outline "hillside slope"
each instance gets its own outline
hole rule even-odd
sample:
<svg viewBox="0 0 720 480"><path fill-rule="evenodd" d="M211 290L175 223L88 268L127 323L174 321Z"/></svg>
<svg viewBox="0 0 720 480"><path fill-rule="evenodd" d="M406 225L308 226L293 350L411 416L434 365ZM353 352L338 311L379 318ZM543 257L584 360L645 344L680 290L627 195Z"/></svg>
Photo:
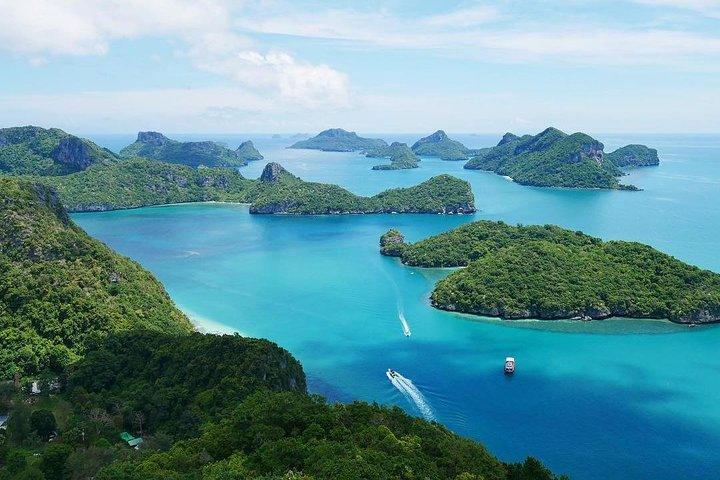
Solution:
<svg viewBox="0 0 720 480"><path fill-rule="evenodd" d="M63 175L83 170L95 164L117 161L116 155L88 140L77 137L55 128L47 129L31 126L0 129L0 173L12 175Z"/></svg>
<svg viewBox="0 0 720 480"><path fill-rule="evenodd" d="M5 378L13 372L32 373L47 369L58 370L72 361L85 350L89 341L112 332L141 328L172 333L188 332L191 328L189 321L172 303L161 284L138 264L114 252L100 242L91 238L70 220L53 190L47 187L11 178L0 178L0 223L4 226L0 231L0 378Z"/></svg>

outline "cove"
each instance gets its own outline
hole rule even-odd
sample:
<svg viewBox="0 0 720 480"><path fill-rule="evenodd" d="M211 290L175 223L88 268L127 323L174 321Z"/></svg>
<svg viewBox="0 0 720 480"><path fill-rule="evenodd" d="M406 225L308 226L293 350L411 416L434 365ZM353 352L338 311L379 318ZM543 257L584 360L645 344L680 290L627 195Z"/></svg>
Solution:
<svg viewBox="0 0 720 480"><path fill-rule="evenodd" d="M626 180L645 189L641 192L577 191L523 187L490 173L462 170L462 163L423 159L418 170L371 172L374 161L355 154L286 150L289 139L260 138L254 142L266 158L240 170L248 177L256 177L266 161L277 161L303 179L337 183L359 194L371 194L391 187L412 185L439 173L450 173L472 182L478 212L475 216L381 215L299 217L250 215L245 206L213 204L180 205L72 216L87 232L156 273L174 299L201 327L272 339L298 357L308 374L311 390L339 401L365 400L397 405L416 415L426 414L389 382L384 372L390 367L411 380L424 397L435 419L462 435L478 439L503 460L518 460L528 454L537 456L555 471L567 473L576 479L633 478L711 478L720 476L720 461L715 452L720 442L720 359L716 356L720 326L689 328L662 321L611 320L596 322L503 322L432 310L426 299L434 283L448 271L409 268L378 254L378 237L391 227L400 228L411 242L475 219L503 220L509 223L553 223L609 239L638 240L699 266L720 272L720 201L720 136L612 136L597 135L609 149L627 143L645 143L659 149L662 166L634 171ZM510 354L518 360L518 371L512 379L502 376L503 359ZM470 147L489 146L495 137L456 136ZM405 338L399 316L406 317L413 334ZM387 140L412 141L412 137L377 135ZM216 138L234 145L247 136Z"/></svg>

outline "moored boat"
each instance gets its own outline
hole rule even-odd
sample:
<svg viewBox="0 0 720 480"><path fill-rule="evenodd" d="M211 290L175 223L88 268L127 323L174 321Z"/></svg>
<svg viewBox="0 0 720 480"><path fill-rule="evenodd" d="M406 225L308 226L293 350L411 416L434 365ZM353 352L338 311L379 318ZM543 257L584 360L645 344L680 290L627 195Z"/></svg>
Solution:
<svg viewBox="0 0 720 480"><path fill-rule="evenodd" d="M504 366L504 370L505 374L510 375L512 375L515 371L515 361L514 357L506 357Z"/></svg>

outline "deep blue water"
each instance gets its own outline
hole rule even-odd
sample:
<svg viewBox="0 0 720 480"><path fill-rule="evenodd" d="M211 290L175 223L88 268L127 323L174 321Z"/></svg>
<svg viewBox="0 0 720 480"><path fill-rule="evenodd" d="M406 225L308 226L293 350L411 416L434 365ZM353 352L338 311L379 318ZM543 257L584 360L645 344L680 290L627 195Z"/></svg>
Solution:
<svg viewBox="0 0 720 480"><path fill-rule="evenodd" d="M421 416L411 397L398 392L383 373L389 366L413 381L432 410L431 416L458 433L478 439L504 460L518 460L529 454L537 456L555 471L568 473L575 479L641 478L645 479L720 478L720 355L720 325L689 328L662 321L609 320L596 322L508 322L457 315L432 309L426 301L432 285L448 271L411 269L378 254L378 237L390 227L400 228L412 241L475 219L499 219L512 223L553 223L606 238L643 241L693 264L720 272L720 136L596 135L610 150L627 143L645 143L659 149L662 166L636 170L624 181L644 188L643 192L579 191L523 187L490 173L462 170L462 163L425 159L417 170L372 172L369 167L378 161L357 155L283 149L294 140L267 136L186 136L177 138L218 139L233 147L251 137L267 160L277 161L304 179L338 183L357 193L371 194L389 187L415 184L437 173L448 172L471 181L479 211L475 216L406 215L289 217L250 216L245 206L209 204L158 207L124 211L74 215L74 219L91 234L143 264L158 276L176 302L204 329L227 329L273 340L291 351L304 365L313 391L341 401L360 399L398 405ZM118 149L133 140L133 135L92 137L109 148ZM471 147L493 145L498 136L455 136ZM501 374L506 355L516 356L519 371L510 379ZM240 169L247 177L257 177L265 161ZM405 338L399 319L400 312L407 318L413 336ZM412 142L417 136L383 135L384 139Z"/></svg>

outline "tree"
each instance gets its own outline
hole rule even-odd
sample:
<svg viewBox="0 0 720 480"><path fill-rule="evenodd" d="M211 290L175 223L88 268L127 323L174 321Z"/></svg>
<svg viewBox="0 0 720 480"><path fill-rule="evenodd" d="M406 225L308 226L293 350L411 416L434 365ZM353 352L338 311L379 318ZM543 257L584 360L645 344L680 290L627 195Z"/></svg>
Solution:
<svg viewBox="0 0 720 480"><path fill-rule="evenodd" d="M20 403L15 406L11 412L8 420L7 433L8 439L15 445L20 445L24 444L31 432L30 421L30 412L28 407L24 403Z"/></svg>
<svg viewBox="0 0 720 480"><path fill-rule="evenodd" d="M47 480L62 480L68 477L66 465L67 460L73 449L69 445L57 443L49 445L45 450L42 455L40 463L40 469Z"/></svg>
<svg viewBox="0 0 720 480"><path fill-rule="evenodd" d="M48 440L55 431L56 429L56 421L54 415L51 411L44 409L40 409L33 411L30 417L30 424L31 430L44 440Z"/></svg>

